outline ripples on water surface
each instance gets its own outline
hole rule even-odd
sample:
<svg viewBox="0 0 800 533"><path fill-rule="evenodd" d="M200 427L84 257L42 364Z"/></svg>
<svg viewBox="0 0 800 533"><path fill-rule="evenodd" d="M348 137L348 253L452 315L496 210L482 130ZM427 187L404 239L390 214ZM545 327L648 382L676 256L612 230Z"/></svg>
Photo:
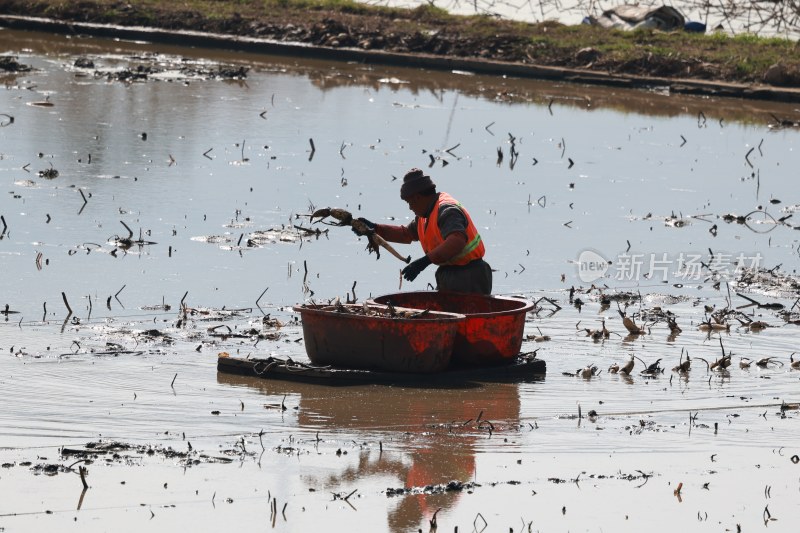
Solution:
<svg viewBox="0 0 800 533"><path fill-rule="evenodd" d="M708 373L700 357L713 361L720 355L719 335L696 331L706 306L725 307L726 283L678 275L679 254L760 256L762 266L793 274L798 265L798 234L789 224L728 224L718 217L766 208L773 220L796 212L797 130L769 131L772 116L797 120L797 106L685 98L446 73L431 73L0 31L0 48L37 69L31 73L3 76L0 111L15 121L0 130L0 211L9 227L0 241L2 300L14 312L0 326L0 440L2 501L0 526L10 530L131 530L240 525L298 532L326 524L328 531L426 531L436 509L439 529L509 530L573 531L710 530L764 527L784 531L798 511L797 421L794 409L781 414L780 402L796 403L799 372L788 369L797 331L766 308L752 316L776 326L754 334L736 326L720 335L735 364L725 373ZM428 164L434 181L469 207L485 239L495 274L495 292L556 299L563 310L529 316L526 335L549 334L551 341L524 343L549 363L545 380L466 389L342 388L289 384L216 374L216 354L304 357L301 329L287 308L311 295L321 301L355 291L359 299L396 291L400 264L388 255L376 261L349 231L332 227L327 237L301 239L288 227L311 206L340 206L376 221L408 221L395 176ZM583 286L574 263L585 249L615 261L626 250L644 260L668 258L667 274L618 280L614 268L596 283L647 295L642 307L660 306L675 313L684 332L671 340L663 323L638 338L627 338L614 304L604 311L594 295L576 294L586 303L580 311L568 303L567 288ZM90 463L89 488L76 512L81 486L77 474L33 475L36 464L72 464L58 450L102 439L234 458L234 464L207 462L188 468L163 454L133 453L117 461ZM91 57L100 71L138 65L212 67L220 64L252 67L243 82L166 76L140 84L111 81L71 66L79 55ZM278 340L223 339L208 329L224 324L237 331L262 326L256 300L283 323ZM653 379L613 375L604 370L634 354L650 363L661 357L665 373ZM386 497L385 488L419 487L452 481L480 483L469 490ZM798 295L761 291L750 297L791 307ZM739 358L774 356L783 364L739 369ZM121 251L112 242L128 233L154 243ZM688 378L671 372L684 348L695 362ZM612 337L595 343L581 329L599 327L604 317ZM186 304L200 311L178 329L178 311L183 296ZM590 363L603 370L589 381L568 374ZM428 271L405 291L434 281ZM60 175L51 181L37 175L53 166ZM67 323L62 291L75 311ZM732 306L747 304L732 287Z"/></svg>

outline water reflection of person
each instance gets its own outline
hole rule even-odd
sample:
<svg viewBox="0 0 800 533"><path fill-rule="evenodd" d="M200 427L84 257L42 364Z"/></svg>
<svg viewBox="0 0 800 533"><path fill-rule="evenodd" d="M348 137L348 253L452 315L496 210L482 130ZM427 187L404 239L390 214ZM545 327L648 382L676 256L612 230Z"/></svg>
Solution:
<svg viewBox="0 0 800 533"><path fill-rule="evenodd" d="M491 267L483 260L485 248L480 235L467 210L456 200L445 192L437 192L435 184L422 170L414 168L404 176L400 194L415 215L414 220L406 226L396 225L376 224L364 218L359 218L367 228L388 241L407 244L419 240L425 254L404 268L402 274L406 280L412 281L431 264L439 265L436 274L437 289L491 295L492 283ZM354 227L353 232L361 235Z"/></svg>
<svg viewBox="0 0 800 533"><path fill-rule="evenodd" d="M489 437L486 421L478 429L478 418L492 423L495 429L494 440L507 424L517 424L520 414L519 384L502 383L460 388L406 388L382 386L365 386L337 388L311 384L283 382L229 374L218 372L217 382L231 386L253 388L264 394L279 398L289 395L299 395L297 414L298 429L315 433L335 433L343 440L363 441L365 432L384 443L382 453L373 446L362 450L354 464L323 479L316 478L313 473L303 473L307 483L322 483L337 490L371 486L377 490L407 488L419 489L388 498L387 530L401 532L416 531L427 524L437 509L447 510L456 506L464 492L451 491L428 494L421 493L423 488L430 485L445 485L453 480L462 483L489 481L475 478L477 446ZM390 450L386 444L390 439L393 443Z"/></svg>
<svg viewBox="0 0 800 533"><path fill-rule="evenodd" d="M398 458L398 452L387 453L363 452L356 465L327 480L332 485L362 481L372 477L395 476L397 484L386 487L411 489L410 493L391 497L387 520L390 531L404 532L415 531L430 520L437 509L447 510L456 506L464 492L456 490L425 493L424 487L449 484L452 480L465 484L475 480L476 441L488 438L488 430L477 430L477 417L482 413L481 419L505 422L515 423L519 417L519 393L517 384L486 384L479 389L451 390L374 389L367 397L362 395L355 401L331 402L329 398L303 395L300 400L299 421L301 426L322 426L329 430L393 427L404 428L404 457ZM374 401L368 398L374 394Z"/></svg>

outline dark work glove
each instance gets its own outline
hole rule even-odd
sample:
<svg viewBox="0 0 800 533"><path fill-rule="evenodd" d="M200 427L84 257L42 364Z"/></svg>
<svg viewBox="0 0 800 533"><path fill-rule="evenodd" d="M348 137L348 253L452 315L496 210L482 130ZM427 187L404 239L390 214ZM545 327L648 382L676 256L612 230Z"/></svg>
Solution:
<svg viewBox="0 0 800 533"><path fill-rule="evenodd" d="M362 217L360 217L356 220L360 222L366 227L367 231L368 232L360 231L354 227L352 227L352 231L359 236L363 236L374 233L376 230L377 225L370 221Z"/></svg>
<svg viewBox="0 0 800 533"><path fill-rule="evenodd" d="M426 255L412 262L402 270L402 274L404 278L408 281L412 281L426 268L431 264L431 260Z"/></svg>

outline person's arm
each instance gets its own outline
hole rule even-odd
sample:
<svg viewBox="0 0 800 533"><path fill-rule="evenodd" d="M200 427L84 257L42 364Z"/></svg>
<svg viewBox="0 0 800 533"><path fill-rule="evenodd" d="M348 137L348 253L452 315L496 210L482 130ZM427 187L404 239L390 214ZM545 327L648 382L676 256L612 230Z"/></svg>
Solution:
<svg viewBox="0 0 800 533"><path fill-rule="evenodd" d="M466 233L460 232L452 232L446 237L442 243L427 254L432 263L439 265L443 264L454 258L462 252L467 243Z"/></svg>
<svg viewBox="0 0 800 533"><path fill-rule="evenodd" d="M416 228L416 219L408 225L399 225L377 224L376 227L376 233L387 241L392 242L408 244L419 239Z"/></svg>
<svg viewBox="0 0 800 533"><path fill-rule="evenodd" d="M467 244L467 237L466 233L467 223L466 217L458 206L449 205L441 206L438 216L438 221L439 229L444 239L442 243L427 254L432 263L439 265L445 263L459 255Z"/></svg>

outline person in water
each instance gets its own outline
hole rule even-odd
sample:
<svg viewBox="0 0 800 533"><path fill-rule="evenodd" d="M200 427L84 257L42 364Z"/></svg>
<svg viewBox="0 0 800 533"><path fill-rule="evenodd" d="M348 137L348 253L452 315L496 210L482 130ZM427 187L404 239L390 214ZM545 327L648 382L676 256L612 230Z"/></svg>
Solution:
<svg viewBox="0 0 800 533"><path fill-rule="evenodd" d="M438 266L436 273L437 290L484 294L489 295L492 289L492 269L484 259L485 246L469 213L461 204L446 192L437 192L435 184L422 170L415 168L405 174L400 192L401 199L407 202L410 210L416 215L413 221L407 225L376 224L364 218L359 218L370 232L374 232L388 241L407 244L416 241L420 242L424 255L408 264L402 271L403 278L413 282L420 273L433 263ZM365 235L353 229L359 235Z"/></svg>

